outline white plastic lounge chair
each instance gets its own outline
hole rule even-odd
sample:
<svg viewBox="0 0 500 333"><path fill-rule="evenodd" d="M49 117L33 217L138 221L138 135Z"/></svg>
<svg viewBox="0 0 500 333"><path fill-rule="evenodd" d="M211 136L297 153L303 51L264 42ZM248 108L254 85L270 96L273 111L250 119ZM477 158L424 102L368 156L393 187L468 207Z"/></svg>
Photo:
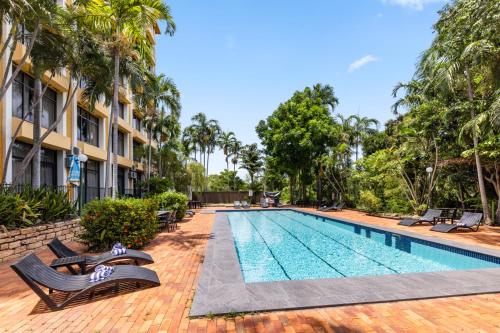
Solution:
<svg viewBox="0 0 500 333"><path fill-rule="evenodd" d="M442 210L436 209L428 209L424 215L418 219L405 219L401 220L398 224L400 225L407 226L412 226L418 223L427 222L427 223L436 224L435 219L440 217L442 213Z"/></svg>
<svg viewBox="0 0 500 333"><path fill-rule="evenodd" d="M249 205L247 201L242 201L241 204L243 208L250 208L250 203Z"/></svg>
<svg viewBox="0 0 500 333"><path fill-rule="evenodd" d="M464 228L469 229L473 231L478 231L483 215L482 213L464 212L460 219L457 223L447 224L441 223L443 224L438 224L433 226L430 230L434 231L447 233L460 228Z"/></svg>
<svg viewBox="0 0 500 333"><path fill-rule="evenodd" d="M234 202L233 204L235 209L237 209L241 208L241 204L240 201L234 201Z"/></svg>

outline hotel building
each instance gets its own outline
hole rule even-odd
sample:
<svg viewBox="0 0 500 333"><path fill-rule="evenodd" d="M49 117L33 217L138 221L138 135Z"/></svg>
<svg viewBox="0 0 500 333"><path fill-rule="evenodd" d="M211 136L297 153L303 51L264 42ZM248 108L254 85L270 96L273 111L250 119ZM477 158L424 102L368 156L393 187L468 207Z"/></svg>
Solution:
<svg viewBox="0 0 500 333"><path fill-rule="evenodd" d="M80 152L88 156L88 161L82 165L82 184L85 201L104 196L108 139L108 130L111 108L99 102L95 106L92 112L88 112L88 106L81 97L84 83L82 81L72 102L58 126L42 143L41 164L41 184L52 187L67 186L69 168L68 157L75 151L74 147L78 147ZM16 138L12 139L16 129L29 108L33 94L33 79L30 75L31 64L29 58L0 102L0 175L6 167L6 184L11 182L19 165L31 147L33 140L33 125L30 116L22 125ZM119 90L118 135L118 191L122 194L127 194L132 192L136 182L144 177L145 167L144 161L134 155L134 150L147 143L148 139L139 114L134 110L133 93L126 79L122 79ZM49 80L48 72L41 81L49 86L43 98L42 131L55 121L58 110L62 109L68 97L69 73L63 71L62 75L56 75ZM9 76L26 51L25 45L18 43L13 59L13 66L7 66L8 51L0 61L0 78L7 71ZM14 140L13 150L6 166L4 162L11 140ZM24 175L23 183L31 183L31 171L29 167ZM158 26L147 34L154 44L154 34L159 33ZM8 27L3 26L2 42L6 40ZM110 179L107 186L111 186Z"/></svg>

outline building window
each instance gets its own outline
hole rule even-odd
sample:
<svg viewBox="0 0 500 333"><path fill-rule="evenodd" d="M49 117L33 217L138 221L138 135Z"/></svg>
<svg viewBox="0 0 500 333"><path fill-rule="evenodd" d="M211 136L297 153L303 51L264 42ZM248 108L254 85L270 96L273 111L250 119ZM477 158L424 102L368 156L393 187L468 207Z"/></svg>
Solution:
<svg viewBox="0 0 500 333"><path fill-rule="evenodd" d="M93 116L88 112L82 108L78 107L78 120L77 139L95 146L98 146L99 142L99 119Z"/></svg>
<svg viewBox="0 0 500 333"><path fill-rule="evenodd" d="M19 118L24 118L24 116L30 112L32 105L34 94L33 95L34 87L34 79L25 73L20 72L18 76L14 79L13 86L12 115ZM56 118L57 102L57 93L48 87L42 99L42 109L41 126L47 128L52 124L53 124ZM31 122L33 121L33 115L29 114L26 119Z"/></svg>
<svg viewBox="0 0 500 333"><path fill-rule="evenodd" d="M85 164L82 173L82 179L84 183L84 191L85 203L93 199L102 197L101 189L99 188L100 180L100 166L98 161L88 160Z"/></svg>
<svg viewBox="0 0 500 333"><path fill-rule="evenodd" d="M123 132L119 131L118 132L118 149L117 154L121 156L125 156L125 135ZM112 146L112 151L114 154L114 137L112 134L111 138Z"/></svg>
<svg viewBox="0 0 500 333"><path fill-rule="evenodd" d="M57 155L56 151L50 150L42 147L41 152L41 163L40 178L41 184L49 187L53 187L57 186ZM19 169L25 156L26 156L32 147L32 145L17 141L14 144L12 154L12 171L14 176ZM31 184L32 174L32 162L30 166L26 169L21 183L26 184Z"/></svg>
<svg viewBox="0 0 500 333"><path fill-rule="evenodd" d="M137 162L141 162L142 160L143 155L144 151L143 146L142 144L134 140L133 141L133 160Z"/></svg>
<svg viewBox="0 0 500 333"><path fill-rule="evenodd" d="M125 119L125 105L123 103L119 102L118 105L119 106L118 109L118 114L120 118Z"/></svg>
<svg viewBox="0 0 500 333"><path fill-rule="evenodd" d="M134 112L133 114L133 118L132 125L133 123L133 128L139 131L141 131L141 119L137 117L137 116Z"/></svg>
<svg viewBox="0 0 500 333"><path fill-rule="evenodd" d="M117 179L118 185L118 192L121 196L122 195L125 193L125 169L120 167L118 167Z"/></svg>

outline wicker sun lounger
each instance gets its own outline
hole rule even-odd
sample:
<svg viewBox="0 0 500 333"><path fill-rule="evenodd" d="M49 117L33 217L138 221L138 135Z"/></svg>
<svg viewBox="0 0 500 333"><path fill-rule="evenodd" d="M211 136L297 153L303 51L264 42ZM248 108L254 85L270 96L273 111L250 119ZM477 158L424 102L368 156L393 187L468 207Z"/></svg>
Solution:
<svg viewBox="0 0 500 333"><path fill-rule="evenodd" d="M448 224L444 224L444 223L433 226L430 230L434 231L447 233L457 229L464 228L469 229L473 231L478 231L482 219L483 213L464 212L460 220L456 223Z"/></svg>
<svg viewBox="0 0 500 333"><path fill-rule="evenodd" d="M92 297L94 289L109 286L115 286L116 289L119 283L126 283L130 282L152 286L159 286L160 282L156 272L146 268L129 265L122 265L116 266L114 272L107 278L98 282L90 282L89 275L69 275L55 270L44 264L36 255L32 253L24 257L10 266L38 296L53 310L59 310L63 308L72 301L83 295L88 294ZM53 290L70 293L72 294L61 303L57 303L50 295ZM46 294L40 286L49 288L49 294Z"/></svg>
<svg viewBox="0 0 500 333"><path fill-rule="evenodd" d="M436 209L428 209L424 215L418 219L405 219L401 220L398 224L400 225L407 226L412 226L416 224L421 224L419 223L425 222L433 224L436 224L435 219L436 218L440 217L442 213L442 210Z"/></svg>
<svg viewBox="0 0 500 333"><path fill-rule="evenodd" d="M108 251L99 255L91 256L85 256L85 264L82 273L88 272L87 266L95 266L100 264L104 264L117 261L132 260L136 265L143 264L150 264L154 262L151 256L145 252L129 249L128 248L125 254L116 256L112 255L110 251ZM55 238L47 245L58 258L72 257L80 255L75 252L62 243L58 238ZM70 269L73 274L77 273Z"/></svg>

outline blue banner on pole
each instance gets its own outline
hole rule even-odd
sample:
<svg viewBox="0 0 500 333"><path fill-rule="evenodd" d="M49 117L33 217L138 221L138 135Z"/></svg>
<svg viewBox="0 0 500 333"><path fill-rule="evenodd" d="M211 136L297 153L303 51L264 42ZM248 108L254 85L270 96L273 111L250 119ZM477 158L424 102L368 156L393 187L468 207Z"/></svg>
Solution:
<svg viewBox="0 0 500 333"><path fill-rule="evenodd" d="M68 182L78 186L80 182L80 165L78 156L74 155L70 157L71 162L70 163L70 169L68 178Z"/></svg>

